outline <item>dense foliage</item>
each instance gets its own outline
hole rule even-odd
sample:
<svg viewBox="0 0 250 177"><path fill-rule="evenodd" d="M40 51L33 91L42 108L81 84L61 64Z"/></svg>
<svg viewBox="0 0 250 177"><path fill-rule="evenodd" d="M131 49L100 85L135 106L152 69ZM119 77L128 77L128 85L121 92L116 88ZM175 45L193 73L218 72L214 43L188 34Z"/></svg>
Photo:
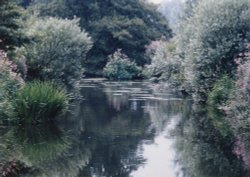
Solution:
<svg viewBox="0 0 250 177"><path fill-rule="evenodd" d="M194 14L183 23L183 29L179 35L178 44L180 55L183 59L183 62L185 66L185 76L187 81L194 93L194 98L198 101L206 101L208 92L212 89L215 82L225 74L229 75L230 77L234 74L236 67L235 58L237 55L245 50L245 44L249 29L249 0L244 0L240 1L234 0L223 0L219 1L213 0L204 1L206 0L200 2L194 10Z"/></svg>
<svg viewBox="0 0 250 177"><path fill-rule="evenodd" d="M57 116L64 112L67 108L69 99L67 93L62 89L58 88L55 84L48 82L40 82L36 81L31 83L26 84L21 90L17 92L15 99L12 102L14 109L14 114L21 124L22 123L34 124L40 122L44 122L52 120Z"/></svg>
<svg viewBox="0 0 250 177"><path fill-rule="evenodd" d="M151 59L151 63L148 65L146 65L143 72L146 77L150 78L155 81L163 81L169 83L171 87L175 87L180 86L181 77L182 77L181 73L181 68L180 63L178 59L178 57L176 57L175 52L176 46L174 41L167 42L165 41L159 40L161 41L154 41L148 46L147 47L147 52Z"/></svg>
<svg viewBox="0 0 250 177"><path fill-rule="evenodd" d="M171 31L169 28L167 23L162 16L158 13L154 7L139 0L93 0L95 1L89 0L85 1L79 0L57 0L46 2L48 1L39 0L40 4L39 3L33 6L35 10L40 9L40 14L43 16L57 16L65 18L74 18L74 16L79 17L81 27L86 29L90 34L94 41L93 47L88 54L85 64L87 67L87 74L101 74L102 68L106 65L109 55L113 54L118 49L122 49L124 53L130 58L134 59L137 65L143 66L144 64L149 63L149 59L145 54L145 45L147 45L153 40L159 39L162 35L168 38L171 36Z"/></svg>
<svg viewBox="0 0 250 177"><path fill-rule="evenodd" d="M241 133L247 131L249 131L249 128L248 128L250 124L249 120L250 114L250 60L247 60L247 61L243 63L239 63L238 69L237 72L237 79L235 87L237 87L236 88L233 94L233 98L232 99L231 98L228 106L226 109L228 114L232 121L232 124L236 131L240 131Z"/></svg>
<svg viewBox="0 0 250 177"><path fill-rule="evenodd" d="M22 8L16 5L14 0L0 0L0 49L4 50L8 49L10 50L14 48L15 46L19 46L25 38L23 34L20 29L21 27L21 20Z"/></svg>
<svg viewBox="0 0 250 177"><path fill-rule="evenodd" d="M208 95L208 104L211 106L215 106L213 107L219 106L217 107L225 106L225 103L229 100L231 96L231 92L233 91L234 86L234 82L231 78L227 76L223 76L221 79L216 82L212 90Z"/></svg>
<svg viewBox="0 0 250 177"><path fill-rule="evenodd" d="M12 110L12 105L11 107L10 101L13 97L13 96L24 83L24 82L22 79L15 70L16 68L16 66L10 61L9 60L4 52L0 50L0 116L1 120L6 119L7 119L8 112Z"/></svg>
<svg viewBox="0 0 250 177"><path fill-rule="evenodd" d="M250 158L249 160L250 155L250 151L249 136L250 136L249 132L249 127L250 123L249 119L250 115L250 66L249 53L248 56L248 60L244 62L239 60L237 60L238 65L237 74L236 73L237 79L235 85L235 90L234 90L231 98L229 99L228 104L224 109L226 113L234 134L236 138L235 149L234 151L236 155L243 160L245 164L247 169L250 169Z"/></svg>
<svg viewBox="0 0 250 177"><path fill-rule="evenodd" d="M123 54L119 48L114 54L109 56L109 60L105 67L104 68L104 75L108 78L114 80L127 80L132 79L138 77L141 71L141 68L136 65L135 62L130 61L130 60L127 55Z"/></svg>
<svg viewBox="0 0 250 177"><path fill-rule="evenodd" d="M29 80L33 79L48 80L52 80L58 83L74 86L78 80L82 77L83 71L83 63L85 59L87 53L92 45L91 39L85 31L80 29L78 25L78 19L69 20L65 19L66 20L55 18L40 19L33 16L27 23L27 28L25 29L28 36L32 41L18 50L19 55L23 55L25 57L28 68L27 76Z"/></svg>
<svg viewBox="0 0 250 177"><path fill-rule="evenodd" d="M194 166L200 167L201 162L211 164L210 154L221 154L220 143L215 143L216 148L210 151L206 150L206 142L211 141L218 141L217 136L230 147L235 139L235 154L244 161L248 169L250 169L250 145L249 141L250 133L250 52L250 0L204 0L168 1L161 6L160 11L168 18L169 24L157 10L145 0L4 0L0 0L0 124L5 123L8 118L18 118L23 123L33 124L53 120L67 109L69 101L68 93L60 87L69 88L80 88L81 79L84 73L88 76L104 76L112 80L125 80L147 78L154 81L167 83L170 87L192 95L195 103L205 103L209 106L206 118L198 114L189 124L189 131L181 130L183 134L187 133L187 138L180 141L185 149L181 149L185 162L193 160L193 163L188 163L191 176L203 176L202 170L193 175ZM38 159L46 158L46 148L51 145L49 140L46 147L44 144L23 146L26 150L26 156L32 157L34 148L41 152ZM205 137L203 133L196 135L200 128L214 127L216 131ZM222 162L226 167L231 169L231 161L226 156L220 161L213 163L217 166ZM102 129L98 133L111 135L110 130L101 123ZM113 125L125 125L128 119L124 120L118 117ZM216 171L211 171L211 175L225 173L223 168ZM118 111L122 105L115 100L113 104ZM100 119L107 109L101 104ZM100 114L86 107L81 113L92 112ZM103 166L96 168L102 174ZM124 133L128 136L130 132L125 128ZM94 106L98 107L95 101L100 101L92 99ZM232 170L228 170L231 176L235 176ZM121 150L114 147L110 152ZM133 106L137 108L137 103L133 100ZM88 162L88 155L84 160L84 164ZM196 141L203 143L199 148ZM56 151L55 146L51 146L52 151ZM124 130L117 129L118 134ZM91 122L83 122L91 126ZM112 174L117 173L112 168ZM204 156L204 149L208 152ZM197 130L192 127L196 124ZM230 137L230 142L225 138Z"/></svg>

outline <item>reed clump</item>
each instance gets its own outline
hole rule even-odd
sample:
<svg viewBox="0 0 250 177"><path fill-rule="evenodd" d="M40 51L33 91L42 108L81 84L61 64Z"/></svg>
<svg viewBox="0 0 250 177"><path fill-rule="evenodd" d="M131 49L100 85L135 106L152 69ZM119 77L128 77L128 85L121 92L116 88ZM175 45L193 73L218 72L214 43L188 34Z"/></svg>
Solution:
<svg viewBox="0 0 250 177"><path fill-rule="evenodd" d="M69 101L69 97L66 91L60 88L51 82L46 82L36 81L34 82L28 83L17 93L15 98L13 101L14 114L20 122L29 123L36 123L50 121L54 119L66 111L68 107Z"/></svg>

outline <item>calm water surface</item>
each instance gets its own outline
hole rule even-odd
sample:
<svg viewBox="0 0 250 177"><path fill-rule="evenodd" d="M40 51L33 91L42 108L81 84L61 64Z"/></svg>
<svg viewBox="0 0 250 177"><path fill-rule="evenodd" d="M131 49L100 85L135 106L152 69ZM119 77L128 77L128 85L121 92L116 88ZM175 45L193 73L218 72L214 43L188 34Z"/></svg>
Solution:
<svg viewBox="0 0 250 177"><path fill-rule="evenodd" d="M233 139L229 130L227 130L222 122L215 121L218 115L204 108L194 109L190 100L182 98L180 94L174 94L165 89L148 82L110 82L98 80L84 80L81 84L81 90L82 100L74 104L72 113L68 114L66 118L61 118L56 124L21 127L0 127L0 169L5 172L7 168L14 168L19 174L10 173L9 176L38 177L248 177L242 161L233 154ZM13 167L12 163L16 163L19 168Z"/></svg>

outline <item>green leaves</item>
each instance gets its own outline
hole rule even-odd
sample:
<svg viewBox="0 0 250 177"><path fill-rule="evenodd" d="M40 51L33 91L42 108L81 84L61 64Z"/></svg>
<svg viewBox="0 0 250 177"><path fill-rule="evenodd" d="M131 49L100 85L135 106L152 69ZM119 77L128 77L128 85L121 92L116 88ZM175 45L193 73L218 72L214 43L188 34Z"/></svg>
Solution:
<svg viewBox="0 0 250 177"><path fill-rule="evenodd" d="M154 81L167 81L170 86L174 86L175 87L180 84L181 80L181 71L180 73L181 68L180 67L181 65L178 59L175 55L176 46L174 41L168 42L160 40L161 41L154 41L148 46L147 47L149 55L151 59L151 64L145 66L144 71L143 71L145 76L152 79L152 78L157 80Z"/></svg>
<svg viewBox="0 0 250 177"><path fill-rule="evenodd" d="M121 0L117 1L111 0L94 0L96 1L88 0L83 1L81 0L55 0L50 3L44 3L40 0L41 4L38 3L36 9L40 9L40 16L59 16L65 18L74 18L74 16L80 18L80 26L86 29L93 39L94 43L93 47L90 51L85 62L86 69L86 73L90 75L101 75L102 70L108 61L108 56L114 53L116 50L121 49L128 57L133 59L137 65L142 66L149 63L149 59L145 54L145 46L149 44L152 40L156 40L163 36L168 39L171 35L171 31L167 23L161 15L155 8L139 0Z"/></svg>
<svg viewBox="0 0 250 177"><path fill-rule="evenodd" d="M236 64L234 60L238 55L246 49L246 38L249 28L249 18L243 18L243 14L249 13L250 6L248 0L236 1L238 0L223 0L219 1L213 0L203 0L194 8L193 15L186 20L182 26L183 28L179 37L179 49L182 53L184 65L186 72L185 74L187 82L192 86L194 93L198 101L207 101L207 93L212 89L215 82L225 74L229 75L231 77L235 72L236 68Z"/></svg>
<svg viewBox="0 0 250 177"><path fill-rule="evenodd" d="M117 80L128 80L133 78L138 77L139 74L141 70L135 63L130 61L130 60L126 55L121 53L121 50L119 50L109 57L110 58L104 69L104 75L110 79Z"/></svg>
<svg viewBox="0 0 250 177"><path fill-rule="evenodd" d="M225 106L225 105L229 99L234 88L234 82L231 78L227 76L223 76L219 81L217 81L212 90L208 95L208 103L210 106L217 107Z"/></svg>
<svg viewBox="0 0 250 177"><path fill-rule="evenodd" d="M24 56L27 60L28 70L28 79L53 80L61 84L72 86L75 86L76 81L80 79L83 73L83 63L86 57L86 53L89 51L92 46L92 42L91 39L86 32L79 27L79 19L67 20L66 18L65 20L51 17L44 19L33 17L27 23L26 33L32 42L19 49L19 53Z"/></svg>
<svg viewBox="0 0 250 177"><path fill-rule="evenodd" d="M0 49L5 50L7 49L12 51L15 46L19 46L24 40L25 39L24 35L21 30L22 26L20 19L21 19L22 13L22 8L16 5L13 1L10 0L0 1Z"/></svg>
<svg viewBox="0 0 250 177"><path fill-rule="evenodd" d="M68 105L69 98L66 92L55 85L53 83L36 81L36 82L26 84L21 90L17 92L15 99L13 101L14 112L20 122L31 124L47 121L53 120L54 118L62 113L67 109Z"/></svg>

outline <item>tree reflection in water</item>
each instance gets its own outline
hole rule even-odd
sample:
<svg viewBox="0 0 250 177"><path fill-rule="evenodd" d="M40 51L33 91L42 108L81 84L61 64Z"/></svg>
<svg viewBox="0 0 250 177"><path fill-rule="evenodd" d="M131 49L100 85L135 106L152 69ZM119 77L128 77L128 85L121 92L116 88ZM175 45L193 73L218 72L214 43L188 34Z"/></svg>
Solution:
<svg viewBox="0 0 250 177"><path fill-rule="evenodd" d="M228 177L242 177L247 176L246 172L242 164L242 161L238 159L233 153L234 140L230 133L226 134L225 133L224 125L222 130L218 127L213 126L218 123L214 121L215 116L211 111L208 115L206 108L197 108L187 116L182 119L177 126L174 132L173 132L176 138L175 143L175 147L178 155L176 158L176 163L180 163L183 168L184 174L185 177ZM219 112L214 112L216 115Z"/></svg>
<svg viewBox="0 0 250 177"><path fill-rule="evenodd" d="M90 152L86 147L83 141L78 141L77 137L74 137L72 133L61 129L54 125L49 124L49 125L40 126L36 127L27 127L17 130L16 143L20 144L18 159L23 162L32 169L29 176L38 177L52 177L52 176L69 177L67 176L77 177L79 170L83 168L88 162L90 156Z"/></svg>
<svg viewBox="0 0 250 177"><path fill-rule="evenodd" d="M234 142L231 134L226 123L222 121L221 116L218 112L211 110L207 112L206 108L196 108L193 112L191 101L180 99L179 95L175 95L165 92L154 91L148 83L119 82L96 82L88 81L83 87L81 93L85 100L74 104L74 111L54 124L34 126L15 127L0 129L0 170L14 159L30 169L22 177L90 177L94 176L113 177L129 177L143 165L150 163L143 157L143 145L153 145L156 138L163 135L165 131L174 120L175 124L173 124L168 134L175 153L175 162L176 166L181 167L176 173L176 177L247 177L247 175L241 161L232 153ZM167 152L162 152L163 157Z"/></svg>
<svg viewBox="0 0 250 177"><path fill-rule="evenodd" d="M79 176L101 176L124 177L128 177L132 171L138 168L138 166L144 162L143 158L137 155L137 148L139 143L144 139L152 140L154 136L153 131L150 127L150 120L148 114L144 113L143 109L134 109L128 99L129 95L125 90L119 91L124 94L121 95L114 93L107 89L103 92L97 88L93 93L93 87L88 89L84 89L83 95L87 102L81 106L83 114L86 115L86 129L84 136L87 140L89 147L91 147L92 157L88 166L83 170Z"/></svg>

